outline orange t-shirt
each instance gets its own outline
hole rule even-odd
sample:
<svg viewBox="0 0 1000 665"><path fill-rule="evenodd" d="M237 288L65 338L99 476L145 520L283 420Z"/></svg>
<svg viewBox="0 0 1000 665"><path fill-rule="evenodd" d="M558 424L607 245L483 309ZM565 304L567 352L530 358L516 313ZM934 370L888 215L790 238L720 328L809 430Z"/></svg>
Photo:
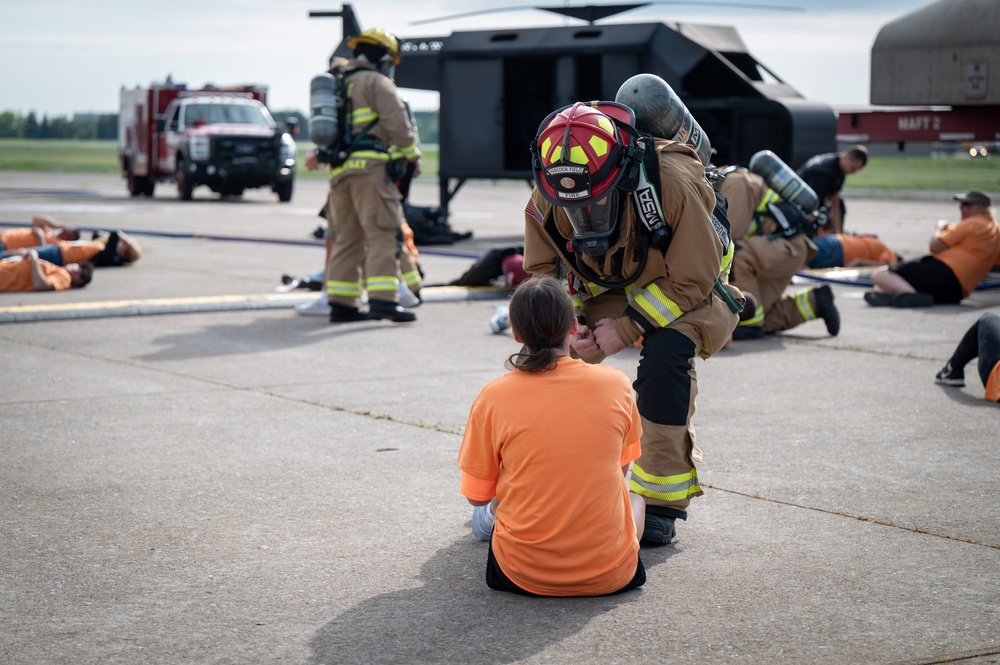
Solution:
<svg viewBox="0 0 1000 665"><path fill-rule="evenodd" d="M840 241L843 254L843 260L842 265L846 266L856 259L862 259L874 261L881 261L891 265L897 263L896 255L883 243L876 238L841 234L837 234L836 238Z"/></svg>
<svg viewBox="0 0 1000 665"><path fill-rule="evenodd" d="M486 385L473 402L458 458L462 473L460 491L471 500L484 501L496 496L499 502L492 540L493 553L502 571L522 589L543 596L587 596L611 593L623 587L635 576L639 547L622 467L641 456L641 423L629 379L619 370L563 356L554 371L541 372L512 371Z"/></svg>
<svg viewBox="0 0 1000 665"><path fill-rule="evenodd" d="M966 296L973 292L981 281L1000 258L1000 226L992 216L986 213L969 216L955 224L948 225L940 233L938 238L948 246L945 250L932 255L949 266L960 282Z"/></svg>
<svg viewBox="0 0 1000 665"><path fill-rule="evenodd" d="M64 265L72 263L81 263L89 261L97 254L105 248L105 243L100 241L59 241L58 245L61 251Z"/></svg>
<svg viewBox="0 0 1000 665"><path fill-rule="evenodd" d="M16 228L0 232L0 249L15 249L35 247L43 244L42 237L48 242L48 235L34 227L27 227L25 228Z"/></svg>
<svg viewBox="0 0 1000 665"><path fill-rule="evenodd" d="M8 260L0 261L0 292L29 291L35 291L31 275L31 265L30 260L26 259L12 261ZM66 270L47 261L39 261L42 271L54 286L54 290L65 290L71 286L71 276Z"/></svg>

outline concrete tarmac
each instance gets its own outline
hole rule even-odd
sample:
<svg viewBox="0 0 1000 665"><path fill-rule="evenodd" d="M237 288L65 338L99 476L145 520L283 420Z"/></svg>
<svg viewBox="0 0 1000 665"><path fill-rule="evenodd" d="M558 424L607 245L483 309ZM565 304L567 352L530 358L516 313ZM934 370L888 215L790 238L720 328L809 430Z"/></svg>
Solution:
<svg viewBox="0 0 1000 665"><path fill-rule="evenodd" d="M0 323L0 353L6 377L0 389L0 662L7 664L204 663L910 663L1000 663L1000 415L970 364L965 389L939 387L933 379L964 332L983 311L1000 309L1000 290L979 291L961 304L913 311L868 307L859 287L835 284L843 331L832 339L819 321L758 341L737 342L707 361L698 361L697 439L706 456L699 469L706 495L696 499L674 545L641 551L649 581L638 591L604 599L534 599L489 591L484 580L486 547L470 534L471 508L459 493L456 457L471 400L517 347L508 333L492 335L487 322L498 300L444 300L422 304L415 324L376 322L337 326L290 309L315 294L294 291L272 307L113 311L111 316ZM110 175L0 173L0 222L27 222L38 212L81 226L140 230L144 256L131 267L99 269L87 288L57 293L0 294L0 313L67 305L90 311L132 301L274 300L281 273L305 274L322 268L322 246L310 240L325 193L323 180L299 179L292 203L280 204L270 191L249 191L242 200L221 201L202 188L186 203L164 184L153 199L129 199L122 180ZM447 283L470 267L472 252L520 241L526 184L469 182L453 200L451 226L476 235L456 245L425 248L421 261L430 283ZM923 254L937 219L957 219L958 207L945 196L923 193L890 200L848 195L848 229L876 233L907 258ZM413 192L415 205L436 204L436 182L420 181ZM633 377L639 354L630 348L607 361Z"/></svg>

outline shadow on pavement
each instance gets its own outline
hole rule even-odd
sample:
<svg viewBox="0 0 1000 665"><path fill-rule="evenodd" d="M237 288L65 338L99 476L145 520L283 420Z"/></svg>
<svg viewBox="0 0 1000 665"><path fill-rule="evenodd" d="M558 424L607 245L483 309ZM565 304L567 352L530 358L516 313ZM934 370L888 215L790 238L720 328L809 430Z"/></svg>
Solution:
<svg viewBox="0 0 1000 665"><path fill-rule="evenodd" d="M436 552L421 568L421 586L375 596L350 609L321 628L311 642L311 663L328 665L340 662L390 663L459 663L500 664L526 660L581 631L591 620L622 605L644 601L642 589L615 596L592 598L534 598L490 590L485 583L486 545L470 538L462 539ZM640 555L648 571L678 552L673 546L643 550Z"/></svg>

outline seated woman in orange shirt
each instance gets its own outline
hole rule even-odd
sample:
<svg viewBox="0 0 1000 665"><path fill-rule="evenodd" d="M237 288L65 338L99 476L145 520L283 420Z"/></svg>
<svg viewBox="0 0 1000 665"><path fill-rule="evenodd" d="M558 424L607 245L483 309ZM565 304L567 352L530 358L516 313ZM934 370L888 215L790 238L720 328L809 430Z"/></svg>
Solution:
<svg viewBox="0 0 1000 665"><path fill-rule="evenodd" d="M492 589L537 596L596 596L622 592L643 585L646 573L639 557L639 536L644 523L643 500L633 501L625 480L629 464L640 456L640 419L629 379L620 370L570 357L570 340L579 328L566 287L551 277L531 279L520 284L510 301L509 318L514 338L524 346L506 361L511 371L486 385L473 402L458 457L461 474L460 491L474 507L476 531L487 531L482 522L493 522L485 579Z"/></svg>

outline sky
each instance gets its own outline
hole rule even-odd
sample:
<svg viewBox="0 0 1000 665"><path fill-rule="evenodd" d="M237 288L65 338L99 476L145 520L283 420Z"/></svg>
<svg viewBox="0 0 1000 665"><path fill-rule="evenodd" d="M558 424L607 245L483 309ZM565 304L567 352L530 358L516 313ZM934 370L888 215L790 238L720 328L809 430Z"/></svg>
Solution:
<svg viewBox="0 0 1000 665"><path fill-rule="evenodd" d="M308 110L310 78L324 70L329 56L342 37L342 21L338 18L308 18L311 10L339 10L343 3L318 0L172 0L165 2L106 0L91 3L78 0L4 0L0 8L0 109L49 116L117 112L119 90L162 81L168 76L191 87L252 83L267 85L271 110ZM754 0L746 4L792 7L803 11L783 11L710 6L709 2L658 3L609 19L613 23L677 22L734 26L755 58L807 98L824 101L837 110L869 106L870 47L882 26L932 0ZM583 24L536 9L526 2L494 0L355 0L352 5L362 28L380 27L403 37L447 36L453 31ZM416 110L437 108L436 92L402 91ZM417 21L488 9L515 7L520 9L414 25ZM610 4L607 0L582 0L575 5ZM565 0L546 0L538 5L564 6Z"/></svg>

